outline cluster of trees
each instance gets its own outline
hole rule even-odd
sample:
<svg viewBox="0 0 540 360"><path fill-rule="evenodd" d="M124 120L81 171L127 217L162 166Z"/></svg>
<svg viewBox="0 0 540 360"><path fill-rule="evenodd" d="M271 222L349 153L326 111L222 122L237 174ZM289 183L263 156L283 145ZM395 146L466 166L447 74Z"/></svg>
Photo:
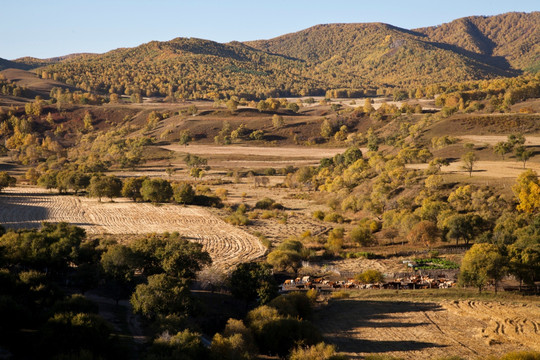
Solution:
<svg viewBox="0 0 540 360"><path fill-rule="evenodd" d="M503 161L506 154L513 152L515 157L519 160L523 162L523 167L525 168L526 163L530 158L533 154L531 150L526 149L525 144L524 146L526 140L522 134L510 134L506 142L499 142L494 146L493 150L496 154L501 155Z"/></svg>
<svg viewBox="0 0 540 360"><path fill-rule="evenodd" d="M93 288L117 301L129 298L134 312L142 317L152 333L152 340L144 351L147 358L219 359L223 358L254 359L258 354L286 356L290 354L291 359L309 359L308 354L318 349L324 350L325 359L338 359L335 348L321 343L322 337L316 328L309 322L316 293L279 295L271 267L263 263L246 263L238 265L229 277L228 286L235 297L244 301L251 310L244 320L229 319L223 331L214 335L210 348L203 345L200 333L193 329L188 320L200 310L190 290L192 283L203 268L211 264L211 260L200 244L187 241L175 233L141 237L128 245L120 244L112 240L87 239L83 229L63 223L55 224L44 223L40 230L5 231L0 226L0 281L2 288L0 295L0 313L4 317L0 327L0 345L17 357L58 357L127 358L130 352L120 340L112 326L97 314L97 306L82 295ZM27 347L28 340L40 346ZM66 293L59 289L61 283Z"/></svg>
<svg viewBox="0 0 540 360"><path fill-rule="evenodd" d="M21 96L25 96L26 92L27 92L25 88L17 85L5 79L4 75L0 73L0 93L3 95L11 95L19 97Z"/></svg>
<svg viewBox="0 0 540 360"><path fill-rule="evenodd" d="M264 140L264 131L259 129L255 129L255 130L247 128L245 124L240 124L237 128L233 130L229 122L225 121L223 124L222 128L219 132L214 138L216 144L224 145L228 145L234 142L242 140Z"/></svg>
<svg viewBox="0 0 540 360"><path fill-rule="evenodd" d="M25 164L36 164L49 158L65 156L65 150L60 141L62 135L55 131L42 131L44 122L53 130L54 122L50 113L46 117L43 113L44 105L42 100L38 98L34 102L28 103L23 110L11 107L7 111L0 107L0 138L13 159ZM40 123L37 122L42 119Z"/></svg>
<svg viewBox="0 0 540 360"><path fill-rule="evenodd" d="M89 267L95 267L94 258L99 256L99 250L84 241L85 235L82 229L65 224L45 224L41 230L9 231L0 237L0 280L1 284L0 301L0 310L3 320L0 326L2 348L9 351L15 358L37 358L110 357L125 358L127 353L115 334L111 325L98 315L97 305L76 293L93 286L93 278L98 276L98 272L88 272ZM81 288L70 287L67 295L58 285L67 283L79 284ZM29 341L37 346L28 346Z"/></svg>
<svg viewBox="0 0 540 360"><path fill-rule="evenodd" d="M329 232L325 245L328 253L345 255L342 250L346 241L367 247L383 238L400 239L430 248L441 241L454 241L458 244L505 242L502 254L511 253L510 247L526 240L518 240L526 223L509 223L511 218L531 220L540 210L539 182L537 174L529 170L521 175L514 189L515 199L498 194L492 187L460 184L447 186L441 172L442 167L449 164L447 159L433 157L428 147L419 142L417 135L428 123L430 115L423 120L416 123L403 123L400 131L387 138L381 138L375 132L371 132L370 151L364 154L354 147L333 158L321 160L319 167L301 168L291 176L296 182L323 192L334 212L315 214L318 219L340 223L339 219L345 218L347 213L362 213L365 218L356 221L356 226L348 231L338 227ZM502 146L511 149L522 149L525 139L519 135L511 135ZM536 254L539 240L535 238L522 249L530 254ZM431 144L434 149L455 142L449 138L440 138ZM428 163L428 167L421 171L405 167L410 163ZM284 252L281 248L276 254L268 257L270 261L285 259ZM382 152L374 145L381 143L393 146L394 150ZM508 270L522 280L530 282L532 278L540 278L538 273L527 279L513 270ZM294 259L290 250L286 255L290 258L288 264L293 264L301 258L296 251ZM474 158L469 159L471 172L477 157L471 152Z"/></svg>
<svg viewBox="0 0 540 360"><path fill-rule="evenodd" d="M206 206L221 206L221 198L211 194L206 188L194 189L191 184L184 182L171 182L165 179L144 177L121 179L113 175L104 175L100 173L89 173L80 168L61 170L50 170L40 176L36 180L37 184L48 189L57 189L61 194L71 190L76 194L81 191L86 191L89 196L101 199L105 197L111 199L122 196L137 201L146 201L154 203L164 203L172 201L179 204L196 204Z"/></svg>
<svg viewBox="0 0 540 360"><path fill-rule="evenodd" d="M8 231L0 237L0 280L2 287L0 310L4 320L0 326L2 348L10 350L17 357L59 357L126 358L129 353L118 340L111 325L97 315L97 306L78 294L99 287L117 301L126 297L130 299L134 311L156 325L158 329L173 323L180 324L196 307L190 292L191 284L200 270L211 263L208 253L202 250L202 245L183 239L177 234L152 235L136 240L128 246L111 241L86 239L83 229L61 223L56 225L44 224L41 230ZM60 283L75 295L67 296L59 288ZM32 329L28 335L22 335L21 329ZM27 347L28 340L40 346Z"/></svg>
<svg viewBox="0 0 540 360"><path fill-rule="evenodd" d="M431 85L417 91L428 98L437 95L436 101L436 105L444 107L445 112L452 113L459 110L468 113L481 110L486 106L481 101L488 101L488 106L487 110L491 112L495 111L508 112L513 104L532 98L536 98L540 96L540 78L538 74L529 74L516 77L468 82Z"/></svg>

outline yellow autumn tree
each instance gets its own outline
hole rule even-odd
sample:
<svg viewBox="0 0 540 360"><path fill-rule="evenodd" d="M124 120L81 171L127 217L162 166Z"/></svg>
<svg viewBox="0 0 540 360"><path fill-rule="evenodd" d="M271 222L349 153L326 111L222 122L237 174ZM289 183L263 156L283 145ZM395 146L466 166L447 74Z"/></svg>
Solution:
<svg viewBox="0 0 540 360"><path fill-rule="evenodd" d="M519 175L516 184L513 186L513 190L519 202L517 206L517 210L529 213L537 213L540 209L540 182L538 178L538 174L532 170L528 170Z"/></svg>

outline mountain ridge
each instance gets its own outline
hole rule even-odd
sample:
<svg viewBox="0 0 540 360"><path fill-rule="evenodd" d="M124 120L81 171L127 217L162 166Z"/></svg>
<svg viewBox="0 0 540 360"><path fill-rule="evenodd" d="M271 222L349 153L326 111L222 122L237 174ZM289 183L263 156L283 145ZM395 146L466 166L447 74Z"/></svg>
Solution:
<svg viewBox="0 0 540 360"><path fill-rule="evenodd" d="M379 22L361 23L320 24L303 30L266 40L220 43L204 39L179 37L168 41L153 41L131 48L119 48L103 54L79 54L56 58L38 68L45 77L57 79L88 91L109 92L129 95L137 92L147 96L171 96L179 98L226 98L234 95L256 98L273 96L320 95L329 90L345 89L351 93L373 93L377 89L422 86L436 83L487 79L501 76L508 77L540 68L540 30L540 12L526 13L509 13L492 16L476 16L461 18L441 25L410 30ZM19 66L32 66L23 59L17 59ZM31 60L34 64L40 65L38 60Z"/></svg>

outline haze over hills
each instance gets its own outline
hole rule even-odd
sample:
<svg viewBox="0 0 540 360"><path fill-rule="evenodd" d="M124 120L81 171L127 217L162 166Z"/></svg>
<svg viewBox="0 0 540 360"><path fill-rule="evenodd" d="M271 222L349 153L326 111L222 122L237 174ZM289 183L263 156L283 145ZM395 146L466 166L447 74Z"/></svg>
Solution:
<svg viewBox="0 0 540 360"><path fill-rule="evenodd" d="M442 82L451 82L484 79L502 76L514 76L524 71L538 71L540 64L540 12L527 13L509 13L488 17L466 17L446 24L411 31L380 23L319 25L273 39L223 44L207 40L188 38L179 38L164 42L153 41L134 48L122 48L102 54L78 54L52 59L21 58L13 62L0 63L0 67L39 68L38 74L90 91L124 94L140 93L144 96L174 96L178 98L208 98L237 96L249 98L258 98L295 95L322 95L328 90L343 89L342 94L348 96L375 93L376 89L417 86Z"/></svg>

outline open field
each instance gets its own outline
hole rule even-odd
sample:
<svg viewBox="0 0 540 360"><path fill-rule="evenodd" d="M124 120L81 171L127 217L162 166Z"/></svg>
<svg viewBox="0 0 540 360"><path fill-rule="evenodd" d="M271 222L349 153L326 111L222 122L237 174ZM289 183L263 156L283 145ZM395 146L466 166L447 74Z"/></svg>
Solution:
<svg viewBox="0 0 540 360"><path fill-rule="evenodd" d="M75 196L65 196L49 193L41 188L6 188L0 198L0 223L7 228L38 228L42 221L59 222L64 221L82 227L90 234L135 235L149 233L178 232L190 240L202 243L217 266L225 268L238 263L252 260L264 255L266 249L256 237L224 222L204 208L193 206L188 207L166 204L157 206L146 203L135 203L124 198L115 199L115 202L99 202L95 199Z"/></svg>
<svg viewBox="0 0 540 360"><path fill-rule="evenodd" d="M496 161L476 161L472 175L473 177L478 176L494 178L516 178L523 172L528 169L531 169L540 174L540 163L535 162L534 157L533 160L526 163L526 168L523 167L523 163L514 160ZM442 168L443 173L459 173L468 175L468 172L462 168L463 164L461 161L451 162L450 165ZM423 169L427 168L429 164L409 164L407 168Z"/></svg>
<svg viewBox="0 0 540 360"><path fill-rule="evenodd" d="M315 322L327 339L338 346L340 350L355 359L371 354L378 353L409 359L445 358L451 356L458 356L468 359L480 359L513 351L528 350L540 351L540 305L536 302L526 303L467 300L448 300L424 302L396 300L365 299L351 299L333 300L318 314ZM367 290L371 293L380 290Z"/></svg>
<svg viewBox="0 0 540 360"><path fill-rule="evenodd" d="M347 148L281 147L240 146L234 145L225 146L207 145L193 145L185 146L173 144L161 147L178 153L188 153L204 157L209 159L209 165L213 166L229 168L272 167L277 168L289 166L311 166L318 165L320 159L327 157L331 157L344 152Z"/></svg>

